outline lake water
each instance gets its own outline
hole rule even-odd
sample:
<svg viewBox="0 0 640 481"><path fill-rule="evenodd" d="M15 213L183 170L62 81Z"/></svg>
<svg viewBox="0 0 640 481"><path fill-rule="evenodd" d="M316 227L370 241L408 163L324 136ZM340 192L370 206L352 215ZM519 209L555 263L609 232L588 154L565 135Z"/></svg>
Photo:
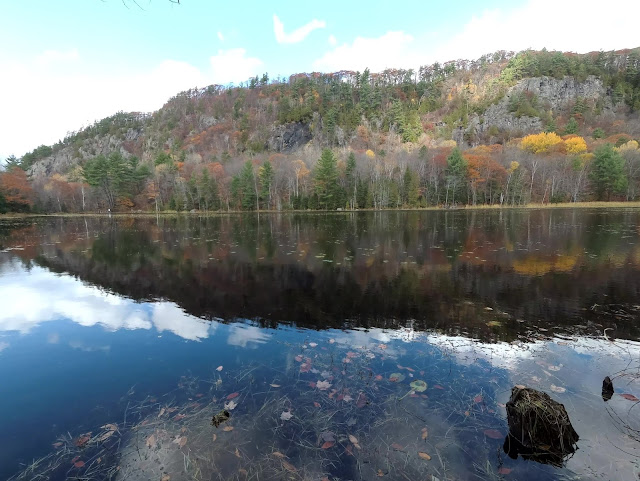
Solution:
<svg viewBox="0 0 640 481"><path fill-rule="evenodd" d="M50 218L0 221L0 479L232 480L495 480L640 479L640 343L640 210L535 210L300 214L157 218ZM505 407L514 385L525 385L545 392L564 405L579 438L576 452L553 464L506 455L503 444L509 429ZM606 403L602 395L603 377L610 376L616 392Z"/></svg>

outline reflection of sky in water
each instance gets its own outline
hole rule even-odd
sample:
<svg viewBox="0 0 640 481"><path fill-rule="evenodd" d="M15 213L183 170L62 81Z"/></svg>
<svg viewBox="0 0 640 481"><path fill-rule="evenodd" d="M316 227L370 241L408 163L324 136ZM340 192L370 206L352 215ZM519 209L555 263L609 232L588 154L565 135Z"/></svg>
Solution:
<svg viewBox="0 0 640 481"><path fill-rule="evenodd" d="M625 436L625 426L613 421L618 416L640 429L640 419L630 402L617 395L605 405L599 395L603 378L628 368L630 359L637 363L631 366L637 371L640 345L634 342L579 338L491 344L464 337L417 332L410 328L387 330L378 328L320 332L290 329L264 329L246 322L227 325L190 316L172 302L137 303L86 284L70 276L53 274L37 266L26 272L18 263L7 269L6 263L0 278L0 372L6 392L13 393L0 399L0 411L16 414L0 417L0 444L9 446L4 459L18 459L24 454L15 440L19 433L37 430L38 449L45 449L60 431L112 420L118 399L133 385L138 393L161 393L174 389L176 380L187 371L206 378L218 365L224 365L226 374L246 362L279 362L288 367L289 375L297 375L298 366L291 355L311 340L322 347L339 349L343 357L348 350L375 352L375 365L386 378L404 364L423 370L432 390L435 383L459 392L467 405L480 388L490 403L505 403L514 384L523 384L545 391L564 404L580 437L579 449L563 473L576 473L586 479L633 480L635 455L640 454L638 447ZM626 392L640 396L634 377L615 377L616 393ZM541 478L552 479L553 469L530 464L510 464L517 469L539 469ZM492 426L506 431L505 412L498 410ZM103 418L94 414L79 420L78 413L91 413L97 405L108 411ZM29 398L37 390L45 391L47 400ZM80 388L84 395L79 399L69 397ZM530 472L519 479L536 479ZM496 442L497 453L502 442Z"/></svg>

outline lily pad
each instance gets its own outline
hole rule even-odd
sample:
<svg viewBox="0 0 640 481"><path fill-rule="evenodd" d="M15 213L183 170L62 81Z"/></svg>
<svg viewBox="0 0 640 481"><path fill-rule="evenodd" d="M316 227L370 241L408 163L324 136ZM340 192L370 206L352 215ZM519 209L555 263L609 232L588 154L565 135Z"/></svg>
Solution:
<svg viewBox="0 0 640 481"><path fill-rule="evenodd" d="M401 382L405 379L405 375L404 375L400 373L392 373L389 378L390 381L393 382Z"/></svg>
<svg viewBox="0 0 640 481"><path fill-rule="evenodd" d="M427 384L425 381L421 380L415 380L409 384L414 391L419 392L424 392L427 388Z"/></svg>

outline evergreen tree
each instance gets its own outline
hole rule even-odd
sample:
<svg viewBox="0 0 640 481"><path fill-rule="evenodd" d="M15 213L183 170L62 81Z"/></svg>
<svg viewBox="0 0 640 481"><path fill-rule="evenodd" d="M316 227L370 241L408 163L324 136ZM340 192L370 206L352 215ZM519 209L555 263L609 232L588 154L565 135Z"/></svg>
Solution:
<svg viewBox="0 0 640 481"><path fill-rule="evenodd" d="M565 128L565 135L573 134L577 134L579 126L577 120L573 117L571 117L568 122Z"/></svg>
<svg viewBox="0 0 640 481"><path fill-rule="evenodd" d="M275 176L275 172L270 161L266 160L260 168L258 173L260 182L260 199L264 202L267 209L271 208L272 199L271 198L272 184Z"/></svg>
<svg viewBox="0 0 640 481"><path fill-rule="evenodd" d="M357 201L356 197L357 193L356 170L356 161L354 153L350 151L347 161L345 173L347 194L347 198L349 203L349 207L352 209L357 206Z"/></svg>
<svg viewBox="0 0 640 481"><path fill-rule="evenodd" d="M328 210L334 210L339 204L339 192L338 179L337 160L331 149L324 149L320 158L317 162L314 173L315 192L318 199L319 207Z"/></svg>
<svg viewBox="0 0 640 481"><path fill-rule="evenodd" d="M257 196L256 191L256 181L253 169L253 165L251 161L247 159L240 174L240 180L239 184L242 201L241 200L242 209L247 210L252 210L256 209Z"/></svg>
<svg viewBox="0 0 640 481"><path fill-rule="evenodd" d="M466 162L458 148L454 148L452 152L447 159L446 178L447 176L447 197L446 201L448 204L448 197L450 191L451 193L452 202L455 206L457 192L460 191L465 182L467 166Z"/></svg>
<svg viewBox="0 0 640 481"><path fill-rule="evenodd" d="M593 161L590 178L593 184L596 195L599 200L610 200L611 195L617 193L622 193L627 185L627 179L624 170L624 158L615 150L611 144L607 144L595 150L595 157Z"/></svg>

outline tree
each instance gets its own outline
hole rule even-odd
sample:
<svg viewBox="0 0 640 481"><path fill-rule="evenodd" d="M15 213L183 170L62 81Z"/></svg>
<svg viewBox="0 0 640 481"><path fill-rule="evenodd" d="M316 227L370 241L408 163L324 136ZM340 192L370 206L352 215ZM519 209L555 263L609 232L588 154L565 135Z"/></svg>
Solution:
<svg viewBox="0 0 640 481"><path fill-rule="evenodd" d="M577 134L579 126L577 121L575 117L571 117L565 127L565 135L573 134Z"/></svg>
<svg viewBox="0 0 640 481"><path fill-rule="evenodd" d="M265 203L267 209L271 208L272 200L272 187L273 181L275 177L275 172L271 163L268 159L263 165L259 168L258 175L260 182L260 197Z"/></svg>
<svg viewBox="0 0 640 481"><path fill-rule="evenodd" d="M349 204L349 208L354 209L357 205L357 194L356 161L354 153L350 151L347 161L345 173L347 195Z"/></svg>
<svg viewBox="0 0 640 481"><path fill-rule="evenodd" d="M337 160L331 149L324 149L319 160L317 162L314 172L314 178L315 192L317 196L319 206L327 210L332 210L336 208L339 202Z"/></svg>
<svg viewBox="0 0 640 481"><path fill-rule="evenodd" d="M554 132L541 132L543 133L529 135L523 138L520 144L520 148L534 154L549 153L554 146L562 143L562 139Z"/></svg>
<svg viewBox="0 0 640 481"><path fill-rule="evenodd" d="M452 202L455 206L456 198L456 193L465 182L467 167L466 162L457 146L446 159L447 165L446 171L447 185L447 190L445 203L448 205L448 199L450 190L452 194Z"/></svg>
<svg viewBox="0 0 640 481"><path fill-rule="evenodd" d="M250 210L257 209L257 204L258 200L256 180L253 169L253 165L251 161L247 160L244 165L239 177L239 191L241 198L241 205L244 210Z"/></svg>
<svg viewBox="0 0 640 481"><path fill-rule="evenodd" d="M5 172L0 173L0 193L2 194L6 208L11 211L29 211L33 204L34 196L33 189L29 182L25 171L18 167L13 167L12 169Z"/></svg>
<svg viewBox="0 0 640 481"><path fill-rule="evenodd" d="M585 140L581 137L576 136L568 138L565 142L565 149L568 154L581 154L587 151L587 146Z"/></svg>
<svg viewBox="0 0 640 481"><path fill-rule="evenodd" d="M611 195L623 192L627 184L627 179L624 170L624 160L620 154L615 150L611 144L606 144L595 151L595 156L592 164L592 168L590 178L593 184L596 195L599 200L610 200Z"/></svg>

